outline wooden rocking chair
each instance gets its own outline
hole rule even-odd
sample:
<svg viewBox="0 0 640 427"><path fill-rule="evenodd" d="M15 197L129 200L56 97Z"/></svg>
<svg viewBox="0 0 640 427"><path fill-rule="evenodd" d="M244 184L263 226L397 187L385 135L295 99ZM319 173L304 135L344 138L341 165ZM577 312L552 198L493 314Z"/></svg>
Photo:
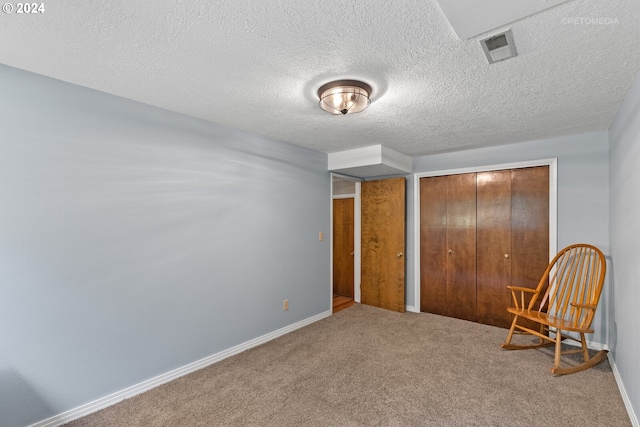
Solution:
<svg viewBox="0 0 640 427"><path fill-rule="evenodd" d="M591 326L603 286L606 269L605 257L598 248L585 244L575 244L564 249L557 254L547 268L536 289L508 286L511 291L515 306L507 309L515 316L505 342L501 347L508 350L539 348L555 345L554 367L550 370L553 375L570 374L584 370L597 364L606 356L607 350L602 350L590 358L585 339L585 334L594 332ZM540 339L539 344L519 345L511 343L514 332L535 335ZM561 354L583 353L584 362L576 366L560 367ZM561 352L561 342L566 339L580 342L581 348ZM523 318L539 325L539 332L517 322ZM579 334L580 338L572 338L567 332ZM555 332L553 337L548 335Z"/></svg>

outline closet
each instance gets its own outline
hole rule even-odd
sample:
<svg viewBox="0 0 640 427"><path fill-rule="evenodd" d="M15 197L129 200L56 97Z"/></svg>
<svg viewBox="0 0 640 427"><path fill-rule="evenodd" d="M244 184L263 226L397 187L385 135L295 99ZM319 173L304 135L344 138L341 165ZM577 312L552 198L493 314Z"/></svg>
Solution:
<svg viewBox="0 0 640 427"><path fill-rule="evenodd" d="M422 311L508 328L512 319L505 309L511 304L511 296L506 286L510 284L535 288L549 261L549 166L534 167L420 178L420 306Z"/></svg>

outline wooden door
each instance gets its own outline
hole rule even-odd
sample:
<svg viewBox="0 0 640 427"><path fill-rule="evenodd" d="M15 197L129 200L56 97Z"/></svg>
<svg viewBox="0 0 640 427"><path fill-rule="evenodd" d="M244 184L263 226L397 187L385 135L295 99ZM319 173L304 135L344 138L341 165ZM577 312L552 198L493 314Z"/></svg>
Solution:
<svg viewBox="0 0 640 427"><path fill-rule="evenodd" d="M475 321L477 316L476 310L476 181L475 173L449 176L447 191L447 266L446 270L447 278L447 297L450 316L467 320Z"/></svg>
<svg viewBox="0 0 640 427"><path fill-rule="evenodd" d="M510 284L535 288L549 262L549 166L543 166L443 177L422 178L420 182L421 206L421 310L508 328L512 320L506 309L511 305L511 295L506 286ZM442 250L447 250L448 257L443 261ZM473 176L474 182L469 182L468 176Z"/></svg>
<svg viewBox="0 0 640 427"><path fill-rule="evenodd" d="M405 312L405 178L393 178L376 181L366 181L361 184L361 246L362 250L361 293L361 303L400 312Z"/></svg>
<svg viewBox="0 0 640 427"><path fill-rule="evenodd" d="M507 288L512 282L512 209L511 170L502 170L477 173L477 312L478 316L477 321L481 323L504 327L510 326L512 316L506 311L511 303L511 295Z"/></svg>
<svg viewBox="0 0 640 427"><path fill-rule="evenodd" d="M549 166L544 166L525 168L512 170L512 280L514 285L533 288L537 286L550 261L549 256Z"/></svg>
<svg viewBox="0 0 640 427"><path fill-rule="evenodd" d="M476 320L476 225L475 216L476 204L475 173L423 178L420 183L421 235L421 299L420 303L422 311L470 320Z"/></svg>
<svg viewBox="0 0 640 427"><path fill-rule="evenodd" d="M512 305L510 292L506 289L506 285L512 285L535 288L547 266L549 261L549 166L534 167L478 173L477 195L478 247L478 275L477 298L478 322L507 328L511 326L512 316L505 309Z"/></svg>
<svg viewBox="0 0 640 427"><path fill-rule="evenodd" d="M420 280L421 291L420 296L420 311L449 316L447 293L447 242L446 235L447 213L447 176L439 176L420 179L420 267L421 271Z"/></svg>
<svg viewBox="0 0 640 427"><path fill-rule="evenodd" d="M353 298L354 296L354 198L333 199L333 294Z"/></svg>

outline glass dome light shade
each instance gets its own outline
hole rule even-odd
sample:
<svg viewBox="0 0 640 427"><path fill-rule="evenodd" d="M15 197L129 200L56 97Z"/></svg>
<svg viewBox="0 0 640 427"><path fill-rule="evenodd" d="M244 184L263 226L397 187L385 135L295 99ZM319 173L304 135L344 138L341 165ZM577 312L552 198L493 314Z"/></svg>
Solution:
<svg viewBox="0 0 640 427"><path fill-rule="evenodd" d="M343 80L328 83L319 88L318 95L320 99L319 104L320 108L334 115L343 115L361 112L369 106L371 90L370 86L362 82L351 80Z"/></svg>

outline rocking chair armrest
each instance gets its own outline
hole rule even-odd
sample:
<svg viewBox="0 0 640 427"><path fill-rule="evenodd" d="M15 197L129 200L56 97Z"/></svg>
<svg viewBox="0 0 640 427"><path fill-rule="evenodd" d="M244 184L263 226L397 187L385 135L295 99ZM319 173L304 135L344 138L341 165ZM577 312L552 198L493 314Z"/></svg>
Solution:
<svg viewBox="0 0 640 427"><path fill-rule="evenodd" d="M596 304L583 304L571 302L570 304L575 307L580 308L584 308L592 310L594 310L598 307L597 306Z"/></svg>
<svg viewBox="0 0 640 427"><path fill-rule="evenodd" d="M534 294L526 298L530 300L528 305L530 310L534 302L537 298L538 290L530 288L517 286L512 286L510 285L506 287L511 291L514 304L516 309L525 309L525 293ZM519 291L520 293L520 302L515 293Z"/></svg>
<svg viewBox="0 0 640 427"><path fill-rule="evenodd" d="M537 291L537 289L533 288L528 288L524 287L514 286L508 285L510 286L507 286L508 289L514 291L519 291L532 293L536 293Z"/></svg>

